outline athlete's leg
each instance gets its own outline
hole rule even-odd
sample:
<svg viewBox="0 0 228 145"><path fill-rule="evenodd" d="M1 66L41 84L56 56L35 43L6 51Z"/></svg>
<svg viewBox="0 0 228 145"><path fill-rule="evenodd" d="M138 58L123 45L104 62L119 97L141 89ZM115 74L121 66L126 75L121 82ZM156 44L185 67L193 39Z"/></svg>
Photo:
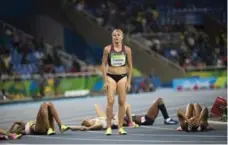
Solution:
<svg viewBox="0 0 228 145"><path fill-rule="evenodd" d="M193 116L194 108L193 104L188 104L186 108L186 112L184 114L184 112L182 109L178 109L177 112L177 116L179 120L180 124L180 127L182 127L177 129L179 130L183 130L188 131L188 120Z"/></svg>
<svg viewBox="0 0 228 145"><path fill-rule="evenodd" d="M162 100L163 99L159 98L154 101L153 102L149 109L148 110L146 114L149 118L155 120L159 112L159 104L163 103L162 102Z"/></svg>
<svg viewBox="0 0 228 145"><path fill-rule="evenodd" d="M158 114L159 110L160 110L162 114L165 121L165 124L177 124L177 121L174 120L169 117L168 112L165 106L164 102L162 98L157 98L152 104L150 108L148 110L146 115L150 118L150 119L155 120Z"/></svg>
<svg viewBox="0 0 228 145"><path fill-rule="evenodd" d="M53 114L52 116L51 111L49 107L48 108L48 118L50 125L50 126L53 130L54 132L55 130L55 124Z"/></svg>
<svg viewBox="0 0 228 145"><path fill-rule="evenodd" d="M133 122L132 117L132 110L130 104L126 103L125 108L126 115L129 121L129 122Z"/></svg>
<svg viewBox="0 0 228 145"><path fill-rule="evenodd" d="M132 118L132 110L130 104L126 103L125 108L126 115L128 119L128 121L125 121L125 124L127 124L131 127L134 128L138 127L138 124L135 123Z"/></svg>
<svg viewBox="0 0 228 145"><path fill-rule="evenodd" d="M194 105L192 104L188 104L186 108L185 117L186 115L187 119L189 119L194 116Z"/></svg>
<svg viewBox="0 0 228 145"><path fill-rule="evenodd" d="M195 116L199 117L202 110L201 106L197 103L196 103L192 106L194 106L194 116Z"/></svg>
<svg viewBox="0 0 228 145"><path fill-rule="evenodd" d="M106 117L106 113L102 110L101 106L97 104L94 105L96 114L97 117Z"/></svg>
<svg viewBox="0 0 228 145"><path fill-rule="evenodd" d="M50 102L46 103L48 104L48 108L49 108L51 114L57 123L59 128L62 133L70 129L70 128L64 125L63 125L62 121L61 121L58 113L56 109L52 103Z"/></svg>
<svg viewBox="0 0 228 145"><path fill-rule="evenodd" d="M208 118L209 112L207 107L205 107L202 109L200 105L197 103L198 104L194 104L194 108L197 116L199 120L199 124L201 128L201 130L205 130L208 126Z"/></svg>
<svg viewBox="0 0 228 145"><path fill-rule="evenodd" d="M107 99L107 106L106 110L107 122L107 128L106 135L108 135L112 134L111 128L112 124L113 113L114 97L114 96L116 92L117 85L115 81L115 79L114 81L111 77L107 76L108 86L107 93L106 91Z"/></svg>
<svg viewBox="0 0 228 145"><path fill-rule="evenodd" d="M120 134L126 134L126 133L123 129L123 125L125 113L125 107L127 94L126 85L127 81L127 77L126 77L122 78L122 79L118 81L117 85L118 99L119 108L118 109L118 126Z"/></svg>
<svg viewBox="0 0 228 145"><path fill-rule="evenodd" d="M204 107L201 112L199 118L200 122L203 122L201 123L206 122L208 121L208 118L209 112L207 107Z"/></svg>
<svg viewBox="0 0 228 145"><path fill-rule="evenodd" d="M55 133L54 132L53 130L49 131L47 131L51 128L50 123L48 119L48 105L47 103L43 103L40 107L40 108L37 115L35 127L35 133L42 134L46 134L46 133L50 135Z"/></svg>

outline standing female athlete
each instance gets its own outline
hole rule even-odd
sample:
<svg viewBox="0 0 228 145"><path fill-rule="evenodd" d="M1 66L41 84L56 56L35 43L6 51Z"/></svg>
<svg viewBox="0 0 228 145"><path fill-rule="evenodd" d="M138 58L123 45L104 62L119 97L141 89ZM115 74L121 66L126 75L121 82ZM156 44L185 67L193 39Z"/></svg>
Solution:
<svg viewBox="0 0 228 145"><path fill-rule="evenodd" d="M107 135L111 135L112 134L111 123L113 115L114 96L116 91L118 92L118 102L119 106L118 115L118 131L120 135L124 135L128 133L123 129L123 124L125 112L125 105L127 93L130 89L132 68L132 58L131 49L122 43L123 39L123 34L122 30L118 29L115 29L112 33L112 44L105 47L104 49L102 61L102 70L104 82L104 89L106 93L107 97L107 108L106 112L107 116L107 129L105 134Z"/></svg>

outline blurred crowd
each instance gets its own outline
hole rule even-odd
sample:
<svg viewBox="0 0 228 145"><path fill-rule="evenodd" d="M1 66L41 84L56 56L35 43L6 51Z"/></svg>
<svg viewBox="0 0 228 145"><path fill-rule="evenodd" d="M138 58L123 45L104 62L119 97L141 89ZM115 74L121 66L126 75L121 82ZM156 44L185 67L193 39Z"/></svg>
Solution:
<svg viewBox="0 0 228 145"><path fill-rule="evenodd" d="M178 64L184 68L202 68L208 66L218 66L216 67L226 66L227 62L227 39L226 32L222 32L217 36L216 47L210 46L208 35L204 31L202 27L195 27L195 25L191 25L191 20L188 25L185 24L187 14L201 14L206 13L211 16L213 15L217 18L218 22L227 24L226 14L223 3L215 3L211 1L206 5L202 2L193 1L199 5L192 5L190 1L185 3L177 0L173 1L162 0L154 4L145 0L101 0L97 1L81 0L71 0L72 5L79 11L85 12L95 18L94 20L103 27L109 30L117 27L123 29L126 35L136 40L150 48L153 51L157 52L172 61ZM196 23L201 20L192 20Z"/></svg>
<svg viewBox="0 0 228 145"><path fill-rule="evenodd" d="M70 63L67 65L64 64L58 51L63 49L59 46L54 46L48 45L44 42L42 38L41 39L33 38L25 33L7 24L1 23L0 24L0 75L28 75L37 74L50 73L54 74L61 73L69 73L94 71L96 68L92 66L81 65L78 61L72 59ZM47 48L51 46L51 50Z"/></svg>

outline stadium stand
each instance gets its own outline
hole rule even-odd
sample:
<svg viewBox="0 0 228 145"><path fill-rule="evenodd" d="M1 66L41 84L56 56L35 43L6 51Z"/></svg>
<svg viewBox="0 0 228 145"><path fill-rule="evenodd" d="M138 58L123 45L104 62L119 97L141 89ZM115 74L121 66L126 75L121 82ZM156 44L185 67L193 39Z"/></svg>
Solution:
<svg viewBox="0 0 228 145"><path fill-rule="evenodd" d="M150 48L150 50L158 53L173 62L181 66L185 69L194 68L204 68L207 66L214 66L218 67L225 66L227 62L227 36L223 31L216 36L215 45L211 45L209 41L209 37L202 26L204 17L206 15L210 17L211 19L216 18L216 22L222 25L227 24L226 13L226 9L223 4L225 1L222 3L216 3L213 1L181 1L177 0L173 1L162 0L156 3L152 3L145 0L131 0L115 1L111 0L107 1L99 0L101 1L92 2L85 0L72 0L72 4L76 10L84 12L101 26L109 30L118 27L123 29L131 39L137 40L141 44Z"/></svg>
<svg viewBox="0 0 228 145"><path fill-rule="evenodd" d="M1 57L0 59L1 65L0 74L10 75L14 74L25 75L29 75L43 73L66 73L70 72L91 71L96 71L96 68L92 66L87 66L83 61L79 60L72 55L68 54L59 48L52 48L54 47L42 41L44 40L37 40L31 36L16 28L2 21L1 20L0 27L0 53Z"/></svg>

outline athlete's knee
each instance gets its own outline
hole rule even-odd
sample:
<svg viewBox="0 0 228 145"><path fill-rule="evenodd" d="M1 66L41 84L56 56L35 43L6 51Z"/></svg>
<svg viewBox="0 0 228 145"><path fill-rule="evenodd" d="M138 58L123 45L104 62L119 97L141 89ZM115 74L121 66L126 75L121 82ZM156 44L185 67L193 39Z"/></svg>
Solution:
<svg viewBox="0 0 228 145"><path fill-rule="evenodd" d="M50 107L54 107L53 103L51 102L47 102L47 105Z"/></svg>
<svg viewBox="0 0 228 145"><path fill-rule="evenodd" d="M130 108L131 107L129 103L125 103L125 107L128 108Z"/></svg>
<svg viewBox="0 0 228 145"><path fill-rule="evenodd" d="M48 112L48 107L46 103L42 105L40 112L43 116L47 116L46 115Z"/></svg>
<svg viewBox="0 0 228 145"><path fill-rule="evenodd" d="M126 99L122 97L120 97L118 101L118 103L120 106L124 106L126 103Z"/></svg>
<svg viewBox="0 0 228 145"><path fill-rule="evenodd" d="M46 109L48 107L48 103L46 102L45 102L41 104L41 108L44 109Z"/></svg>
<svg viewBox="0 0 228 145"><path fill-rule="evenodd" d="M190 103L186 106L190 107L194 107L192 103Z"/></svg>
<svg viewBox="0 0 228 145"><path fill-rule="evenodd" d="M162 98L160 97L158 97L156 101L160 104L163 104L164 103Z"/></svg>
<svg viewBox="0 0 228 145"><path fill-rule="evenodd" d="M209 111L207 107L204 107L202 110L202 112L206 115L208 115Z"/></svg>
<svg viewBox="0 0 228 145"><path fill-rule="evenodd" d="M161 102L159 101L163 101L164 100L160 97L158 97L157 100L157 101Z"/></svg>
<svg viewBox="0 0 228 145"><path fill-rule="evenodd" d="M201 110L205 111L203 110L208 111L208 108L207 107L202 107L204 108Z"/></svg>
<svg viewBox="0 0 228 145"><path fill-rule="evenodd" d="M177 117L180 117L182 112L182 109L180 108L178 108L176 113Z"/></svg>
<svg viewBox="0 0 228 145"><path fill-rule="evenodd" d="M113 98L109 98L107 101L107 102L109 106L114 104L114 98L112 97Z"/></svg>
<svg viewBox="0 0 228 145"><path fill-rule="evenodd" d="M201 104L197 103L192 104L195 106L201 106L199 105Z"/></svg>

